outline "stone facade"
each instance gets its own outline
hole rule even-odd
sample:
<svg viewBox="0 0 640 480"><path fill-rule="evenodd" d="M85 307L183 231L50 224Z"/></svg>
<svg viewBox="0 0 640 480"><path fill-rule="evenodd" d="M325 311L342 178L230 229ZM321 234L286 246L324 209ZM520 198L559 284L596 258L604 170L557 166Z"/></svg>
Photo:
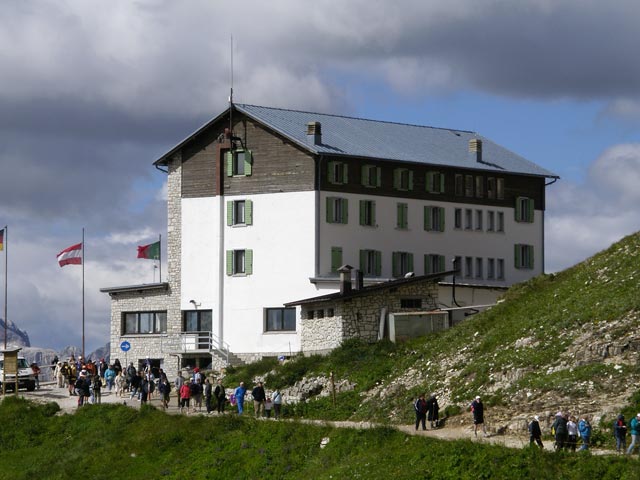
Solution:
<svg viewBox="0 0 640 480"><path fill-rule="evenodd" d="M302 305L301 334L302 352L307 353L326 353L340 345L346 339L359 338L368 342L375 342L381 336L386 336L387 332L380 333L380 314L385 308L385 316L392 313L432 310L436 308L438 297L438 285L431 278L416 282L394 286L394 282L390 282L388 288L376 288L369 292L363 291L356 296L338 297L331 301L322 301ZM401 308L401 299L413 299L421 301L421 308ZM327 313L334 313L330 317Z"/></svg>

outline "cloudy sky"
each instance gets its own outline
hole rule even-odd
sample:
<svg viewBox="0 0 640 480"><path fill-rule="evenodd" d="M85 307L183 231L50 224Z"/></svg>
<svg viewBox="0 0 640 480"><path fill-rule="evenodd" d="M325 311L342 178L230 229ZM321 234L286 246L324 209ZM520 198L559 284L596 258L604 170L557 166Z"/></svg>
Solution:
<svg viewBox="0 0 640 480"><path fill-rule="evenodd" d="M100 287L157 281L152 262L135 259L137 245L153 242L160 233L166 235L165 175L153 168L152 161L226 107L230 83L230 39L233 34L234 100L243 103L308 110L416 124L474 130L558 174L562 180L548 188L546 223L546 271L557 271L577 263L638 228L640 189L640 66L638 59L640 2L577 0L400 0L393 2L370 0L169 1L153 0L6 0L0 8L0 226L9 225L9 319L29 332L33 345L56 348L80 342L81 310L81 267L56 265L56 253L80 240L83 226L86 230L86 318L88 351L108 342L109 300Z"/></svg>

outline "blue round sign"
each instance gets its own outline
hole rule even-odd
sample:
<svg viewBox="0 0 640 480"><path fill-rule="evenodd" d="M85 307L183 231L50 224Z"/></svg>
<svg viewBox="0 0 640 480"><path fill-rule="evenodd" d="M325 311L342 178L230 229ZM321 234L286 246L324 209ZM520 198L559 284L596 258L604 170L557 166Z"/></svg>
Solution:
<svg viewBox="0 0 640 480"><path fill-rule="evenodd" d="M123 341L120 345L120 347L123 352L127 352L131 348L131 344L127 341Z"/></svg>

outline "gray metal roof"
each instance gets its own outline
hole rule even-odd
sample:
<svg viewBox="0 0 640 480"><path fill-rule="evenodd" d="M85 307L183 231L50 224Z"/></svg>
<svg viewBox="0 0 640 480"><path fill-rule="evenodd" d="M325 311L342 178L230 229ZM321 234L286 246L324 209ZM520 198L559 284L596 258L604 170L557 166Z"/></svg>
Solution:
<svg viewBox="0 0 640 480"><path fill-rule="evenodd" d="M535 164L482 136L474 132L371 120L342 116L240 104L233 104L236 109L270 128L316 154L339 155L411 162L416 163L522 174L554 178L559 176ZM321 123L322 138L320 145L315 145L307 139L306 130L307 123L316 121ZM469 143L470 139L480 139L482 143L482 162L478 162L473 154L469 154Z"/></svg>

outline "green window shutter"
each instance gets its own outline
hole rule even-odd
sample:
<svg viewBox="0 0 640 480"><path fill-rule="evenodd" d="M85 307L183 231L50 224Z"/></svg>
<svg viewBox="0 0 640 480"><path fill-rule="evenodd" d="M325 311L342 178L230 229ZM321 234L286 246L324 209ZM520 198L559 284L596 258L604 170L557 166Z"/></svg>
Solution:
<svg viewBox="0 0 640 480"><path fill-rule="evenodd" d="M253 251L250 249L246 249L245 252L245 274L248 275L252 274L253 270Z"/></svg>
<svg viewBox="0 0 640 480"><path fill-rule="evenodd" d="M376 169L376 186L379 187L381 186L381 167L375 167Z"/></svg>
<svg viewBox="0 0 640 480"><path fill-rule="evenodd" d="M252 225L252 201L250 200L246 200L245 203L245 224L248 225Z"/></svg>
<svg viewBox="0 0 640 480"><path fill-rule="evenodd" d="M331 247L331 272L335 274L342 264L342 247Z"/></svg>
<svg viewBox="0 0 640 480"><path fill-rule="evenodd" d="M534 267L534 250L533 246L530 246L528 247L529 251L528 264L528 268L533 269Z"/></svg>
<svg viewBox="0 0 640 480"><path fill-rule="evenodd" d="M343 175L342 182L343 184L347 184L348 182L348 166L347 164L343 164Z"/></svg>
<svg viewBox="0 0 640 480"><path fill-rule="evenodd" d="M359 267L362 272L366 272L366 268L367 250L359 250Z"/></svg>
<svg viewBox="0 0 640 480"><path fill-rule="evenodd" d="M404 203L398 203L397 208L397 227L401 229L406 229L408 225L407 223L408 211L408 205Z"/></svg>
<svg viewBox="0 0 640 480"><path fill-rule="evenodd" d="M227 176L230 176L229 177L233 176L233 150L232 152L231 150L226 152L226 158Z"/></svg>
<svg viewBox="0 0 640 480"><path fill-rule="evenodd" d="M425 254L424 257L424 269L425 275L428 275L434 272L431 271L431 255L427 254Z"/></svg>
<svg viewBox="0 0 640 480"><path fill-rule="evenodd" d="M444 193L445 191L445 177L444 173L441 173L440 176L440 193Z"/></svg>
<svg viewBox="0 0 640 480"><path fill-rule="evenodd" d="M533 222L534 220L534 201L533 199L529 199L527 203L528 211L528 216L527 218L529 222Z"/></svg>
<svg viewBox="0 0 640 480"><path fill-rule="evenodd" d="M395 169L394 172L393 180L394 182L394 187L395 189L399 189L400 188L401 170L402 169Z"/></svg>
<svg viewBox="0 0 640 480"><path fill-rule="evenodd" d="M519 244L515 244L514 247L514 259L515 267L517 268L521 268L520 262L521 254L520 250L520 246Z"/></svg>
<svg viewBox="0 0 640 480"><path fill-rule="evenodd" d="M348 199L339 199L340 202L342 202L342 206L341 211L342 217L340 220L341 223L346 224L348 223Z"/></svg>
<svg viewBox="0 0 640 480"><path fill-rule="evenodd" d="M440 255L438 259L439 266L439 270L440 272L444 272L445 270L445 257L444 255Z"/></svg>
<svg viewBox="0 0 640 480"><path fill-rule="evenodd" d="M227 204L227 225L229 226L233 225L233 201L228 201Z"/></svg>
<svg viewBox="0 0 640 480"><path fill-rule="evenodd" d="M428 231L432 230L432 211L431 207L425 205L424 210L424 230Z"/></svg>
<svg viewBox="0 0 640 480"><path fill-rule="evenodd" d="M226 274L229 275L233 275L233 250L227 250L226 253Z"/></svg>
<svg viewBox="0 0 640 480"><path fill-rule="evenodd" d="M412 253L408 253L407 258L408 256L408 271L413 272L414 272L414 258Z"/></svg>
<svg viewBox="0 0 640 480"><path fill-rule="evenodd" d="M371 203L371 224L372 226L376 226L376 203L377 202L373 201Z"/></svg>
<svg viewBox="0 0 640 480"><path fill-rule="evenodd" d="M361 182L362 186L369 186L369 181L370 167L366 165L361 167Z"/></svg>
<svg viewBox="0 0 640 480"><path fill-rule="evenodd" d="M334 222L333 215L333 209L332 209L334 198L332 197L326 197L326 222L328 223L332 223Z"/></svg>
<svg viewBox="0 0 640 480"><path fill-rule="evenodd" d="M434 172L430 171L426 173L426 188L427 192L432 193L433 193L434 176Z"/></svg>
<svg viewBox="0 0 640 480"><path fill-rule="evenodd" d="M360 207L360 212L359 210L360 218L360 225L365 225L366 217L366 201L361 199L359 203Z"/></svg>
<svg viewBox="0 0 640 480"><path fill-rule="evenodd" d="M408 190L413 190L413 171L408 171Z"/></svg>
<svg viewBox="0 0 640 480"><path fill-rule="evenodd" d="M381 252L376 250L375 255L375 275L379 277L380 275L381 277L381 264L382 260L381 257Z"/></svg>
<svg viewBox="0 0 640 480"><path fill-rule="evenodd" d="M439 230L440 232L444 232L445 230L445 211L444 207L439 207L439 214L440 212L439 219Z"/></svg>
<svg viewBox="0 0 640 480"><path fill-rule="evenodd" d="M329 161L327 164L327 178L329 183L334 184L335 184L335 176L334 174L336 161Z"/></svg>
<svg viewBox="0 0 640 480"><path fill-rule="evenodd" d="M398 252L393 252L392 255L392 276L395 277L399 276L399 259L400 253Z"/></svg>
<svg viewBox="0 0 640 480"><path fill-rule="evenodd" d="M245 175L250 176L252 173L252 167L253 161L252 152L249 150L245 150Z"/></svg>
<svg viewBox="0 0 640 480"><path fill-rule="evenodd" d="M515 221L520 222L522 218L522 212L521 205L522 197L518 197L516 198L515 209Z"/></svg>

